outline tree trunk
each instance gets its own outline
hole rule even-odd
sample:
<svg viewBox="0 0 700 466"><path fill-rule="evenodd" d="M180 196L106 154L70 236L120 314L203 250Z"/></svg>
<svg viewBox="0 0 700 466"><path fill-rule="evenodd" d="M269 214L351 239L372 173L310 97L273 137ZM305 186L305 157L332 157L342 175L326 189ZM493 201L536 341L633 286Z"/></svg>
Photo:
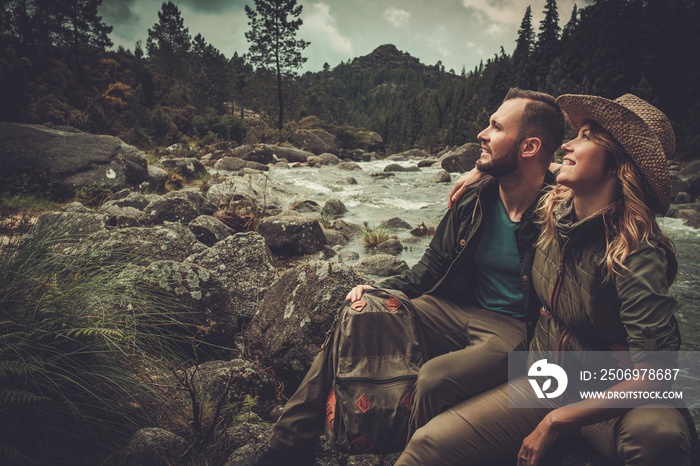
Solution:
<svg viewBox="0 0 700 466"><path fill-rule="evenodd" d="M277 82L278 104L279 111L278 116L278 129L281 130L283 129L284 113L284 109L282 87L282 78L280 70L278 66L277 71Z"/></svg>

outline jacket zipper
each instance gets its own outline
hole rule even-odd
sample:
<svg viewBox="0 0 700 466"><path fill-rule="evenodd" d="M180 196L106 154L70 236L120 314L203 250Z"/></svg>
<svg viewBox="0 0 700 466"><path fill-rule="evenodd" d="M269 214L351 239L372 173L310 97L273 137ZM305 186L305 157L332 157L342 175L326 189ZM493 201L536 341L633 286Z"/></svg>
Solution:
<svg viewBox="0 0 700 466"><path fill-rule="evenodd" d="M559 271L555 280L550 301L551 305L551 313L555 318L559 318L557 311L557 304L563 283L563 279L565 271L565 256L568 244L569 245L570 237L565 243L560 252L560 258ZM565 326L558 338L556 349L557 352L565 351L568 346L571 330Z"/></svg>
<svg viewBox="0 0 700 466"><path fill-rule="evenodd" d="M451 270L454 265L460 258L464 252L467 248L466 242L464 247L459 253L456 258L452 261L444 275L440 278L432 288L424 293L429 294L436 290L449 274ZM480 197L482 186L479 186L476 196L475 204L471 218L470 225L473 225L475 219L475 215L477 210L480 206Z"/></svg>

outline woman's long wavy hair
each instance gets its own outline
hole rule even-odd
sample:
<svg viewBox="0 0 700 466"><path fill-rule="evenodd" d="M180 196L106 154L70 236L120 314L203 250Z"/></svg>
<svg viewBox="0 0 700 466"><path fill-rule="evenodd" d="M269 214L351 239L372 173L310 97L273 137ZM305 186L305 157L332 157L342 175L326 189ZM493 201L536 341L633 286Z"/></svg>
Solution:
<svg viewBox="0 0 700 466"><path fill-rule="evenodd" d="M628 255L644 243L648 243L652 237L669 250L674 251L672 243L660 229L654 214L645 202L648 191L643 178L631 158L613 136L594 121L586 121L590 126L590 138L606 150L606 168L617 174L617 192L614 200L602 213L604 219L606 247L604 259L601 264L605 267L604 282L608 282L625 269L624 263ZM542 231L536 246L547 246L554 240L556 233L556 221L553 214L556 206L572 198L574 191L562 185L555 185L542 198L538 206L538 212Z"/></svg>

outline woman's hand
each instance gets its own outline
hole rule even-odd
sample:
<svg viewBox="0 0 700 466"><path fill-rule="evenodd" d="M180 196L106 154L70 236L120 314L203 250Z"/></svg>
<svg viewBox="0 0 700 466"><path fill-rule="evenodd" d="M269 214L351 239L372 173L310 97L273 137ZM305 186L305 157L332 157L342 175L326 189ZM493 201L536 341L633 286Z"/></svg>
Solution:
<svg viewBox="0 0 700 466"><path fill-rule="evenodd" d="M554 425L552 421L552 415L556 410L551 412L540 422L532 433L524 439L518 454L517 466L537 466L541 460L544 454L556 440L560 434L561 430Z"/></svg>
<svg viewBox="0 0 700 466"><path fill-rule="evenodd" d="M358 285L351 289L345 299L353 302L360 300L365 290L374 289L374 287L367 285Z"/></svg>
<svg viewBox="0 0 700 466"><path fill-rule="evenodd" d="M448 198L448 208L451 208L454 203L466 192L468 186L480 180L483 173L475 168L474 167L471 171L467 172L458 179L453 186Z"/></svg>

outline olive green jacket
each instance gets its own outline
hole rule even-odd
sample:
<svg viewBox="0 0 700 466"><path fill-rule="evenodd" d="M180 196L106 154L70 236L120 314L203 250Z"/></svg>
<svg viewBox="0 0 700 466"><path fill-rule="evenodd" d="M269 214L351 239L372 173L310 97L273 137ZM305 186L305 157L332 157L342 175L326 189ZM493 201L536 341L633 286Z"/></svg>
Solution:
<svg viewBox="0 0 700 466"><path fill-rule="evenodd" d="M603 284L605 243L604 217L600 215L578 222L573 222L572 202L557 206L554 216L558 227L555 240L546 246L537 246L532 272L535 291L544 305L530 348L535 351L588 350L606 351L615 343L628 345L636 362L645 358L648 351L677 351L680 346L680 335L674 315L678 305L669 292L669 287L675 278L677 263L674 253L653 239L630 253L624 262L625 268L609 282Z"/></svg>

